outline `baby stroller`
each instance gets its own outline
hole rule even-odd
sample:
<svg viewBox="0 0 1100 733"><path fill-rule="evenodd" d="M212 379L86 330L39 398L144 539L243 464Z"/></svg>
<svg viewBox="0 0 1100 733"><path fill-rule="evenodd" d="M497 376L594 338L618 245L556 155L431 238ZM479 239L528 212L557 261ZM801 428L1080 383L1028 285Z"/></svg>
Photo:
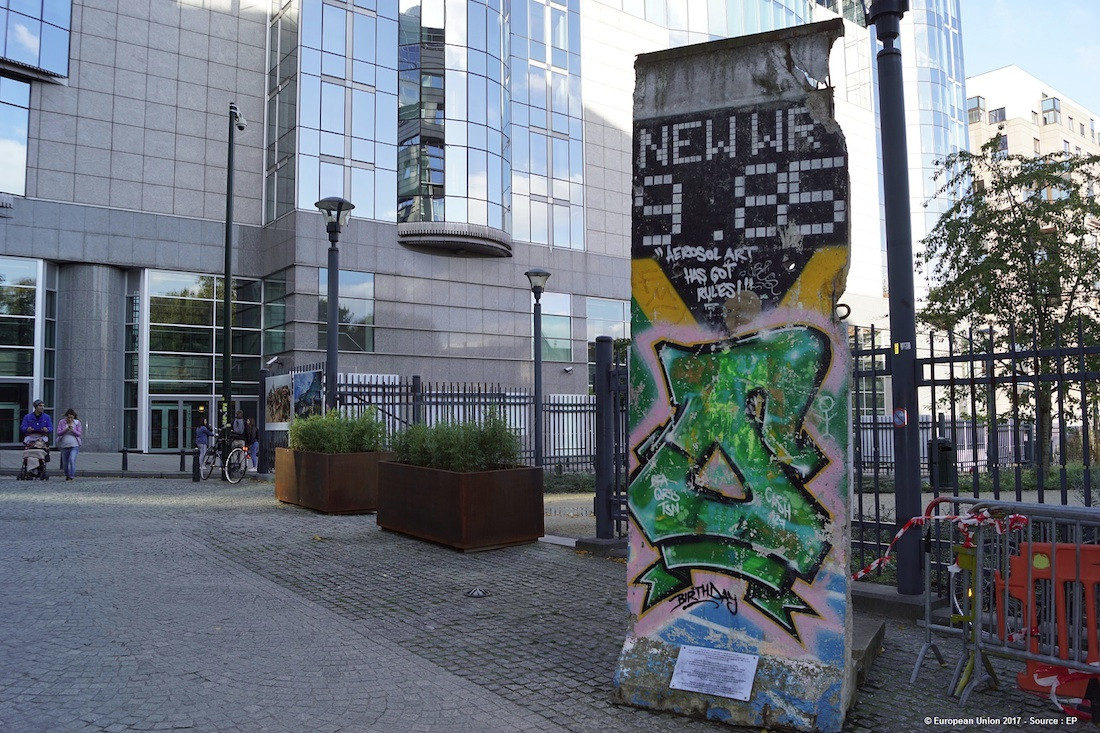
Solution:
<svg viewBox="0 0 1100 733"><path fill-rule="evenodd" d="M44 440L38 440L25 445L22 455L22 463L20 471L17 477L18 480L48 480L46 464L50 461L49 445Z"/></svg>

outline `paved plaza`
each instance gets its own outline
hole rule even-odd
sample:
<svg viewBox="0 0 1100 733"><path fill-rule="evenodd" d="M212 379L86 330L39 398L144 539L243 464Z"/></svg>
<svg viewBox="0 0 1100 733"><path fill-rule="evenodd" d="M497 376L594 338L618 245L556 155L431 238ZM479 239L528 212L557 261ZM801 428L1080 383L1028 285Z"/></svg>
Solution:
<svg viewBox="0 0 1100 733"><path fill-rule="evenodd" d="M0 731L369 731L403 733L730 731L728 726L612 704L611 681L627 625L624 563L549 542L467 555L378 529L373 516L328 516L275 502L272 483L248 480L236 485L176 477L78 477L77 481L19 482L0 475ZM1069 725L1050 703L1015 690L1016 664L997 662L1002 689L976 692L963 707L945 693L952 670L928 661L916 686L907 682L925 633L912 621L888 620L883 650L859 694L845 731L1030 731L1097 730L1090 724ZM590 518L548 502L547 532L578 536L595 534ZM958 640L938 638L951 666L959 656ZM1021 725L956 722L1022 715ZM466 597L473 587L489 592L484 598Z"/></svg>

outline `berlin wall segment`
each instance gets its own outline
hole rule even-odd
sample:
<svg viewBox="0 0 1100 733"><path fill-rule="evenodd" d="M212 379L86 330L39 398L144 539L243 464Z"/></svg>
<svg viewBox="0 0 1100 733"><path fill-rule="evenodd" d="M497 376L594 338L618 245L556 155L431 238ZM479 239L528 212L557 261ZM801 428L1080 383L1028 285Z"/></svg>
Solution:
<svg viewBox="0 0 1100 733"><path fill-rule="evenodd" d="M614 678L617 700L742 725L813 731L840 731L855 688L848 671L851 645L848 497L848 348L835 314L849 262L848 179L845 140L832 115L832 91L826 84L830 49L844 30L838 21L640 56L636 65L632 238L632 361L631 365L628 602L633 621Z"/></svg>

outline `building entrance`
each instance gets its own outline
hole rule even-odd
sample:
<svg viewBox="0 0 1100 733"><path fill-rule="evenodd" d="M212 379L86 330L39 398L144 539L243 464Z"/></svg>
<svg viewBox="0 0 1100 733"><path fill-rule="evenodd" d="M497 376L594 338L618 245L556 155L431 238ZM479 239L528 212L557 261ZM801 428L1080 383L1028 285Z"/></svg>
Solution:
<svg viewBox="0 0 1100 733"><path fill-rule="evenodd" d="M0 382L0 445L16 444L20 443L22 437L19 430L22 419L30 410L30 399L29 395L30 385L24 382Z"/></svg>
<svg viewBox="0 0 1100 733"><path fill-rule="evenodd" d="M150 428L149 451L177 451L181 449L189 450L194 447L194 433L202 418L207 417L210 408L208 402L183 399L153 400L150 405Z"/></svg>

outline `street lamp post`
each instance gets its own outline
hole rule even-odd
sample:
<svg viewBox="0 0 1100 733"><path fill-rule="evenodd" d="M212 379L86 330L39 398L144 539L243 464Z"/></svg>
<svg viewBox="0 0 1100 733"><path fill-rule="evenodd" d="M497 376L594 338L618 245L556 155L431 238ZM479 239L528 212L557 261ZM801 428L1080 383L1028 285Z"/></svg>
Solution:
<svg viewBox="0 0 1100 733"><path fill-rule="evenodd" d="M229 117L227 159L227 179L224 262L222 331L223 329L222 356L222 379L221 402L218 416L220 433L223 439L227 438L230 420L232 397L231 371L232 367L232 250L233 193L235 132L245 130L246 120L235 103L229 103Z"/></svg>
<svg viewBox="0 0 1100 733"><path fill-rule="evenodd" d="M326 376L325 380L326 398L326 411L335 409L337 405L338 333L339 254L337 246L342 229L347 223L351 210L355 208L351 202L339 197L329 197L316 202L315 206L320 210L324 218L330 244L328 251L328 286L326 356Z"/></svg>
<svg viewBox="0 0 1100 733"><path fill-rule="evenodd" d="M890 327L892 344L891 369L894 435L896 512L898 526L920 514L919 438L919 409L916 397L916 337L911 218L902 63L899 41L901 18L909 9L909 0L872 0L867 16L868 21L875 25L877 39L884 45L877 55L879 78L883 181L888 274ZM903 595L916 595L922 592L920 533L908 532L897 542L898 592Z"/></svg>
<svg viewBox="0 0 1100 733"><path fill-rule="evenodd" d="M543 426L542 403L542 316L540 299L551 273L541 268L534 268L524 273L529 281L534 298L533 319L534 350L534 457L536 466L543 467Z"/></svg>

